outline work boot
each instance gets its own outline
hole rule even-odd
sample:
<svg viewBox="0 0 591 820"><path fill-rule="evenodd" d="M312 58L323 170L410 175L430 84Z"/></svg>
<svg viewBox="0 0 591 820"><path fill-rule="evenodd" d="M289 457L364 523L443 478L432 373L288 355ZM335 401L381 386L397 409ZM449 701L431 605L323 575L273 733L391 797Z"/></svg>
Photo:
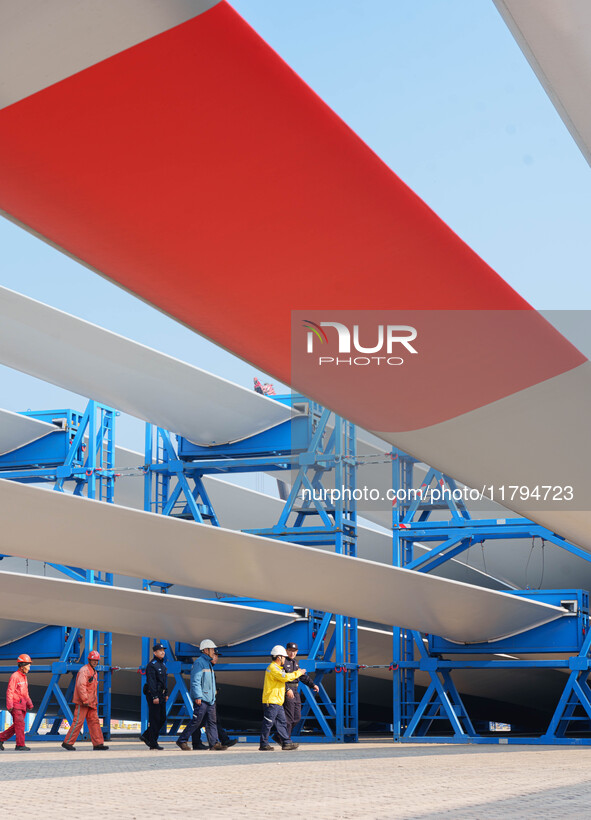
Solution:
<svg viewBox="0 0 591 820"><path fill-rule="evenodd" d="M227 746L226 746L222 744L218 741L214 745L210 747L210 750L220 751L224 751L227 750Z"/></svg>
<svg viewBox="0 0 591 820"><path fill-rule="evenodd" d="M61 746L68 751L75 751L76 749L74 745L73 744L69 744L64 741L64 742L61 743Z"/></svg>
<svg viewBox="0 0 591 820"><path fill-rule="evenodd" d="M296 750L300 745L292 742L287 742L289 743L284 743L282 746L282 750Z"/></svg>
<svg viewBox="0 0 591 820"><path fill-rule="evenodd" d="M143 742L148 746L150 746L150 743L146 736L146 731L139 736L139 740Z"/></svg>
<svg viewBox="0 0 591 820"><path fill-rule="evenodd" d="M191 749L189 745L186 741L182 741L178 740L177 739L176 744L181 750L186 751L190 751Z"/></svg>
<svg viewBox="0 0 591 820"><path fill-rule="evenodd" d="M0 750L4 751L4 745L2 741L0 741Z"/></svg>
<svg viewBox="0 0 591 820"><path fill-rule="evenodd" d="M103 744L95 745L93 746L93 750L97 750L101 751L108 750L110 746L106 746L103 742Z"/></svg>
<svg viewBox="0 0 591 820"><path fill-rule="evenodd" d="M207 750L210 748L204 744L204 743L200 741L199 743L193 744L193 750Z"/></svg>
<svg viewBox="0 0 591 820"><path fill-rule="evenodd" d="M29 751L31 750L30 747L29 747L25 745L18 745L14 747L16 751Z"/></svg>
<svg viewBox="0 0 591 820"><path fill-rule="evenodd" d="M151 750L164 750L164 747L160 745L156 744L158 745L148 747Z"/></svg>
<svg viewBox="0 0 591 820"><path fill-rule="evenodd" d="M273 733L271 736L272 740L276 743L281 746L283 745L283 741L277 733Z"/></svg>
<svg viewBox="0 0 591 820"><path fill-rule="evenodd" d="M229 748L237 744L238 740L237 738L233 739L228 739L225 744L227 748Z"/></svg>
<svg viewBox="0 0 591 820"><path fill-rule="evenodd" d="M262 744L259 746L259 750L262 751L274 751L274 749L271 745L267 744Z"/></svg>

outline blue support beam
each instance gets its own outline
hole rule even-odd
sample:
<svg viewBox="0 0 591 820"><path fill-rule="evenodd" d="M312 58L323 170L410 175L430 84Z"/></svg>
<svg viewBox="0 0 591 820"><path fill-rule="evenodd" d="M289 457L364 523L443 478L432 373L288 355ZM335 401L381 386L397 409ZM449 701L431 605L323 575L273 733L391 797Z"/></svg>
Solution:
<svg viewBox="0 0 591 820"><path fill-rule="evenodd" d="M292 486L277 523L267 528L246 531L263 536L287 540L304 545L329 545L339 554L356 555L357 520L353 491L345 498L333 503L329 488L323 485L323 476L333 471L335 486L355 489L356 449L354 426L302 396L276 397L285 403L294 401L308 406L308 412L267 431L237 443L204 448L178 437L176 447L168 431L146 427L146 465L144 492L145 510L201 522L206 519L216 527L220 524L203 482L203 475L259 471L272 472L292 471ZM305 700L300 727L313 719L324 738L341 742L358 738L358 673L357 622L353 619L327 613L319 615L316 632L311 641L306 666L315 669L315 683L321 688L317 699L303 689ZM332 703L322 683L323 675L336 669L336 701ZM235 652L260 656L261 648L243 649L236 647ZM246 669L252 666L246 663L231 664L233 669ZM182 686L179 679L177 694Z"/></svg>
<svg viewBox="0 0 591 820"><path fill-rule="evenodd" d="M589 729L591 718L591 687L585 682L591 668L591 633L589 629L589 594L580 590L516 591L512 594L536 598L557 605L573 606L572 616L501 641L480 645L461 646L430 635L427 647L422 635L395 627L393 653L394 689L393 734L397 741L492 743L512 742L578 744L591 742L581 738L564 736L573 725ZM591 561L591 555L552 532L524 518L494 519L472 519L464 502L455 500L452 492L458 488L453 479L430 467L421 484L416 487L413 470L417 460L395 448L392 453L394 501L392 520L394 565L427 573L478 543L504 539L539 538L587 561ZM547 731L541 738L520 739L477 736L452 678L452 671L462 669L509 669L513 668L561 668L570 670L570 675ZM518 653L535 653L537 657L529 659L478 660L478 653ZM430 682L420 702L415 701L414 673L418 669L428 673ZM429 734L433 725L442 720L451 725L451 735ZM413 546L416 541L434 544L433 548L417 557L413 556ZM464 651L477 657L470 660L442 660L441 654L461 655ZM444 503L434 503L429 493L432 485L443 491ZM544 654L570 653L571 657L559 660L543 658ZM432 514L443 510L448 514L446 520L430 520Z"/></svg>
<svg viewBox="0 0 591 820"><path fill-rule="evenodd" d="M23 414L55 425L56 429L31 444L0 457L0 477L25 483L51 483L55 491L65 492L67 485L75 495L85 495L90 498L113 503L116 474L114 459L115 455L115 419L120 413L91 399L83 413L67 409L43 411L28 411ZM38 652L36 634L18 642L19 652L26 652L33 657L56 658L50 665L33 665L30 674L51 672L51 678L37 711L29 736L31 740L54 740L63 720L71 721L73 715L68 702L73 692L73 682L75 674L82 664L80 647L82 630L61 628L68 637L57 649L51 643ZM99 716L103 722L103 733L108 740L110 735L112 667L112 634L84 630L84 660L91 649L97 649L102 656L99 668ZM49 565L67 577L77 581L113 585L113 574L50 563ZM39 727L53 706L58 710L48 734L39 734ZM72 682L65 697L59 686L61 675L72 673ZM12 650L9 645L2 648L4 657Z"/></svg>

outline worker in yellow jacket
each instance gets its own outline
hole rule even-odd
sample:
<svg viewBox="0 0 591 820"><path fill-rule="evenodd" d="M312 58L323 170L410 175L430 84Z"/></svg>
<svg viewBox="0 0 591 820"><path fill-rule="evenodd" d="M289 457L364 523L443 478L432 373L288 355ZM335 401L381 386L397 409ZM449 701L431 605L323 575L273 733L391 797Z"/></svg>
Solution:
<svg viewBox="0 0 591 820"><path fill-rule="evenodd" d="M277 644L271 651L272 661L266 669L262 699L264 711L259 750L264 751L274 751L273 747L269 743L269 737L274 725L276 734L279 736L283 750L296 750L299 745L292 742L288 732L283 704L285 697L285 686L287 682L294 680L307 673L304 668L287 674L282 668L287 656L287 652L283 646Z"/></svg>

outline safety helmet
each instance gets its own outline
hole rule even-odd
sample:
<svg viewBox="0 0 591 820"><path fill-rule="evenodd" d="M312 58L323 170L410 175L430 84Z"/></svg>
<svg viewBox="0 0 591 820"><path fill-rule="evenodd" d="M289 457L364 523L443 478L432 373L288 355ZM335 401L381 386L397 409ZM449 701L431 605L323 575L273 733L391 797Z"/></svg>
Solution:
<svg viewBox="0 0 591 820"><path fill-rule="evenodd" d="M201 641L199 648L202 652L205 649L216 649L217 647L215 643L210 639L205 639Z"/></svg>
<svg viewBox="0 0 591 820"><path fill-rule="evenodd" d="M89 651L88 660L100 660L100 655L98 651L94 650L93 649L90 653Z"/></svg>
<svg viewBox="0 0 591 820"><path fill-rule="evenodd" d="M25 663L32 663L30 656L27 654L22 654L18 656L17 661L18 664Z"/></svg>
<svg viewBox="0 0 591 820"><path fill-rule="evenodd" d="M275 645L271 650L270 654L272 658L279 656L287 657L287 652L285 648L281 645Z"/></svg>

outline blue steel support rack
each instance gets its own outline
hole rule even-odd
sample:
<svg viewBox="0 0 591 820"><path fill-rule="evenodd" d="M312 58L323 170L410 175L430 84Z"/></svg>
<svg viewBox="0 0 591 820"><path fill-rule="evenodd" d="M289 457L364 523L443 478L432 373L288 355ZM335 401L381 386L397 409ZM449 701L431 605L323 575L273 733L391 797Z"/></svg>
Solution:
<svg viewBox="0 0 591 820"><path fill-rule="evenodd" d="M209 474L260 471L293 471L293 485L277 524L273 527L247 531L257 534L308 545L330 545L340 554L355 555L357 518L354 498L356 455L354 426L302 396L280 396L277 400L307 408L306 412L270 430L233 444L203 448L178 436L176 449L168 432L146 426L145 510L220 525L203 483L203 476ZM306 668L314 669L320 690L318 698L314 698L303 688L304 698L300 731L306 721L315 718L324 738L342 742L358 738L358 665L356 620L339 615L311 613L316 624L315 637L310 645ZM321 479L330 471L334 471L334 486L350 490L335 500ZM322 682L324 675L336 670L336 697L333 704ZM233 669L252 668L251 664L232 664ZM260 648L247 650L251 656L261 656ZM143 663L148 663L148 654L144 652ZM148 585L155 583L146 579Z"/></svg>
<svg viewBox="0 0 591 820"><path fill-rule="evenodd" d="M401 739L407 742L513 743L591 745L591 689L586 681L591 669L591 633L589 629L589 594L582 590L547 590L543 591L520 591L512 594L530 597L566 607L571 615L556 621L527 631L502 641L476 645L458 645L435 636L429 636L427 648L418 632L413 634L419 649L419 660L410 662L414 668L429 672L431 682ZM463 704L451 680L451 671L459 669L509 669L548 668L569 670L569 676L546 732L537 737L486 737L475 734ZM441 657L444 653L479 655L499 652L533 654L539 656L531 660L512 658L504 660L445 660ZM452 725L453 736L428 735L431 724L438 720L448 721ZM567 659L544 659L543 654L571 654ZM578 727L578 734L567 736L567 731L576 732ZM579 736L582 729L588 736Z"/></svg>
<svg viewBox="0 0 591 820"><path fill-rule="evenodd" d="M112 503L114 499L115 469L115 418L120 413L91 399L83 413L67 409L40 411L27 411L22 414L54 425L55 429L39 439L0 457L0 478L26 483L51 483L55 491L64 492L66 483L73 484L73 493ZM51 680L39 706L28 737L32 740L54 740L63 719L71 722L72 714L68 702L72 694L75 675L86 660L90 649L97 649L101 655L99 670L99 715L102 719L106 738L110 738L112 664L112 635L108 633L65 627L46 627L33 635L1 648L0 658L9 658L24 652L34 657L56 659L49 665L33 665L30 674L51 672ZM60 564L48 564L73 580L112 585L114 575ZM41 723L53 709L57 709L49 734L38 734ZM71 673L72 677L65 699L59 686L61 675ZM14 671L15 667L2 667L2 672ZM56 638L57 633L46 630L58 630L60 637ZM81 653L82 634L84 646Z"/></svg>
<svg viewBox="0 0 591 820"><path fill-rule="evenodd" d="M0 456L0 477L25 483L52 483L55 491L64 491L65 482L74 483L73 494L81 495L86 491L87 497L113 502L115 477L114 456L115 418L119 414L111 408L91 400L83 414L67 409L44 411L27 411L21 414L55 425L55 430L23 447Z"/></svg>
<svg viewBox="0 0 591 820"><path fill-rule="evenodd" d="M394 628L393 663L394 671L393 736L398 741L428 741L484 743L588 743L588 738L565 737L566 728L578 721L579 725L591 718L591 688L584 682L590 666L589 640L584 636L588 630L588 593L581 591L556 590L515 591L515 593L547 601L549 596L569 606L574 597L582 631L574 642L567 619L561 619L549 630L530 630L517 637L527 648L516 649L515 639L479 647L472 645L465 649L472 654L498 652L577 653L567 660L557 661L538 658L534 660L462 661L444 661L438 655L443 652L458 654L461 649L430 635L428 649L420 633ZM537 537L591 562L590 555L554 533L525 519L472 519L464 503L453 499L454 480L431 467L418 488L413 479L413 467L418 460L394 448L393 453L393 489L402 491L393 505L393 564L426 573L484 540ZM495 738L476 735L464 705L453 683L451 672L461 668L570 668L571 673L548 729L542 738ZM414 673L418 669L428 672L431 682L420 703L415 700ZM442 503L425 502L425 491L433 485L450 490L449 497ZM436 737L427 734L433 722L442 718L451 724L453 735ZM432 550L413 558L413 545L415 541L436 543ZM447 520L429 521L435 511L448 513Z"/></svg>

